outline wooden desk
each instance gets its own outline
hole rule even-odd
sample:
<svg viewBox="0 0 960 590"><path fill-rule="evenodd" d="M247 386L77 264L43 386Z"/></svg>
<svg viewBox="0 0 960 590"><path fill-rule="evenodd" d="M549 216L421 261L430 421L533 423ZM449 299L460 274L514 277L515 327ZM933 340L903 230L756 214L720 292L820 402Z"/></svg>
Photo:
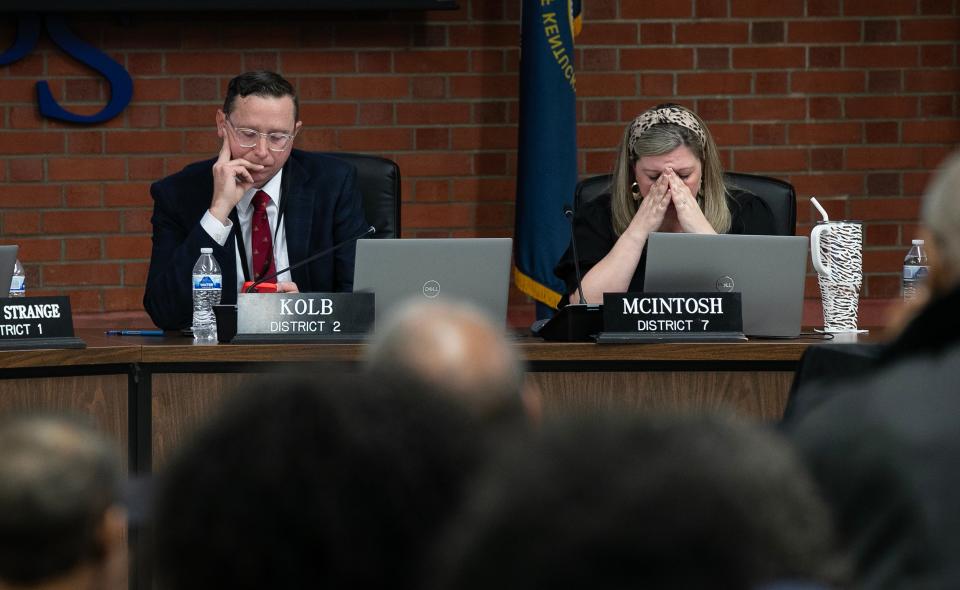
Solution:
<svg viewBox="0 0 960 590"><path fill-rule="evenodd" d="M194 345L190 339L176 335L161 337L105 337L101 330L85 329L77 333L89 346L83 350L0 351L0 413L14 408L69 410L90 414L128 450L131 471L147 471L162 464L201 418L212 412L224 396L255 374L295 369L319 371L330 370L331 363L347 370L358 370L363 351L363 344L285 345ZM759 419L775 419L782 414L793 372L805 348L819 340L757 341L734 343L709 343L622 345L547 343L531 338L519 338L518 346L529 365L528 378L543 391L546 413L580 412L615 406L632 410L729 411Z"/></svg>

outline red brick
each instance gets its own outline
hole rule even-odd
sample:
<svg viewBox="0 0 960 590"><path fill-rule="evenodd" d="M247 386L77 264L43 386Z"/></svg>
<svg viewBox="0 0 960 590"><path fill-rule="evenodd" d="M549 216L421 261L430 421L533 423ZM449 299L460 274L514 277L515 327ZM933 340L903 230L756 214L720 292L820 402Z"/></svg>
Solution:
<svg viewBox="0 0 960 590"><path fill-rule="evenodd" d="M152 205L149 190L149 183L132 183L112 184L104 184L103 196L104 206L111 207L140 206L143 207Z"/></svg>
<svg viewBox="0 0 960 590"><path fill-rule="evenodd" d="M3 213L3 236L37 234L40 230L40 213L36 211L7 211Z"/></svg>
<svg viewBox="0 0 960 590"><path fill-rule="evenodd" d="M182 93L183 100L188 101L216 101L222 104L222 97L217 79L209 77L185 77L181 79Z"/></svg>
<svg viewBox="0 0 960 590"><path fill-rule="evenodd" d="M301 104L300 111L300 116L305 126L342 125L353 125L357 120L357 105L352 103L344 103L326 102L319 104Z"/></svg>
<svg viewBox="0 0 960 590"><path fill-rule="evenodd" d="M902 123L902 140L906 143L936 143L955 144L960 143L960 122L953 120L947 121L906 121Z"/></svg>
<svg viewBox="0 0 960 590"><path fill-rule="evenodd" d="M826 47L811 46L808 51L808 67L813 68L839 68L842 62L842 48L834 46L824 46Z"/></svg>
<svg viewBox="0 0 960 590"><path fill-rule="evenodd" d="M301 78L299 82L299 101L306 102L328 99L332 97L332 80L326 77L320 78Z"/></svg>
<svg viewBox="0 0 960 590"><path fill-rule="evenodd" d="M645 96L675 96L674 74L641 74L641 94Z"/></svg>
<svg viewBox="0 0 960 590"><path fill-rule="evenodd" d="M104 149L104 136L103 132L97 131L75 131L67 134L68 152L74 154L96 154L103 153Z"/></svg>
<svg viewBox="0 0 960 590"><path fill-rule="evenodd" d="M616 18L618 11L619 0L592 0L594 1L582 5L585 20L592 21L599 20L612 19Z"/></svg>
<svg viewBox="0 0 960 590"><path fill-rule="evenodd" d="M143 209L130 209L122 211L121 219L123 231L127 233L148 232L152 231L151 217L152 213L151 209L145 208Z"/></svg>
<svg viewBox="0 0 960 590"><path fill-rule="evenodd" d="M640 44L647 46L652 45L668 45L674 43L674 25L671 23L640 23ZM632 42L625 45L635 45L637 42Z"/></svg>
<svg viewBox="0 0 960 590"><path fill-rule="evenodd" d="M340 149L337 140L338 130L330 128L318 127L312 127L301 131L297 137L295 147L298 149L302 149L310 151L327 151Z"/></svg>
<svg viewBox="0 0 960 590"><path fill-rule="evenodd" d="M708 122L717 121L725 121L730 120L730 106L731 100L727 99L701 99L697 101L695 111L699 114L701 118Z"/></svg>
<svg viewBox="0 0 960 590"><path fill-rule="evenodd" d="M917 99L913 97L883 96L868 96L866 97L849 97L844 99L846 115L853 118L905 118L917 116Z"/></svg>
<svg viewBox="0 0 960 590"><path fill-rule="evenodd" d="M465 51L406 51L394 55L394 70L399 73L425 73L429 74L465 72L469 71L469 54Z"/></svg>
<svg viewBox="0 0 960 590"><path fill-rule="evenodd" d="M475 218L475 225L480 228L501 227L513 227L514 219L514 205L511 203L484 203L476 205Z"/></svg>
<svg viewBox="0 0 960 590"><path fill-rule="evenodd" d="M875 94L889 94L902 92L902 70L873 70L868 73L867 92Z"/></svg>
<svg viewBox="0 0 960 590"><path fill-rule="evenodd" d="M692 0L678 0L674 2L662 2L658 0L630 0L621 2L620 9L620 18L625 19L681 18L692 16Z"/></svg>
<svg viewBox="0 0 960 590"><path fill-rule="evenodd" d="M101 238L72 238L63 240L65 253L65 260L71 261L84 260L99 260L102 255Z"/></svg>
<svg viewBox="0 0 960 590"><path fill-rule="evenodd" d="M212 129L205 131L184 131L183 138L184 145L183 150L186 153L193 153L206 154L212 156L218 152L223 142ZM131 179L133 177L131 172Z"/></svg>
<svg viewBox="0 0 960 590"><path fill-rule="evenodd" d="M730 49L723 47L704 47L695 49L696 59L697 70L726 70L730 68Z"/></svg>
<svg viewBox="0 0 960 590"><path fill-rule="evenodd" d="M920 116L925 117L951 117L955 113L953 97L949 96L924 96L920 98Z"/></svg>
<svg viewBox="0 0 960 590"><path fill-rule="evenodd" d="M691 69L693 65L693 50L688 48L641 48L637 49L620 49L621 70L636 70L640 71L657 70L674 70Z"/></svg>
<svg viewBox="0 0 960 590"><path fill-rule="evenodd" d="M850 16L863 16L874 17L884 15L911 15L916 14L917 0L885 0L882 2L877 2L870 0L844 0L843 6L845 15Z"/></svg>
<svg viewBox="0 0 960 590"><path fill-rule="evenodd" d="M954 54L956 47L955 45L927 45L921 47L921 53L920 64L925 67L945 67L953 65L955 62Z"/></svg>
<svg viewBox="0 0 960 590"><path fill-rule="evenodd" d="M469 122L470 116L470 107L468 103L447 102L445 103L402 103L397 105L397 123L402 125L419 124L464 124Z"/></svg>
<svg viewBox="0 0 960 590"><path fill-rule="evenodd" d="M849 147L847 151L847 169L854 170L906 169L921 167L921 162L920 152L912 148L888 147Z"/></svg>
<svg viewBox="0 0 960 590"><path fill-rule="evenodd" d="M24 106L12 106L8 108L9 116L10 128L15 129L36 129L41 127L43 123L36 106L32 105L28 107Z"/></svg>
<svg viewBox="0 0 960 590"><path fill-rule="evenodd" d="M450 193L450 182L446 180L418 180L412 193L410 199L404 199L409 201L434 202L449 201Z"/></svg>
<svg viewBox="0 0 960 590"><path fill-rule="evenodd" d="M490 176L499 175L504 175L508 173L508 162L505 154L501 153L478 153L473 156L474 170L474 174Z"/></svg>
<svg viewBox="0 0 960 590"><path fill-rule="evenodd" d="M394 123L394 105L390 103L363 103L359 105L358 118L358 123L362 125L386 125Z"/></svg>
<svg viewBox="0 0 960 590"><path fill-rule="evenodd" d="M791 68L800 68L805 66L805 50L801 47L752 47L748 48L733 48L733 66L738 69L768 69Z"/></svg>
<svg viewBox="0 0 960 590"><path fill-rule="evenodd" d="M835 174L792 175L789 180L794 186L798 194L808 195L821 196L854 195L863 193L864 176L860 173L841 173Z"/></svg>
<svg viewBox="0 0 960 590"><path fill-rule="evenodd" d="M125 160L120 158L88 157L90 158L57 158L48 160L48 179L52 181L75 180L122 180L125 175Z"/></svg>
<svg viewBox="0 0 960 590"><path fill-rule="evenodd" d="M347 128L338 131L338 144L340 149L346 151L369 152L377 153L390 150L405 150L412 149L411 130L403 128Z"/></svg>
<svg viewBox="0 0 960 590"><path fill-rule="evenodd" d="M850 204L850 213L853 218L867 221L872 220L890 221L895 220L914 220L918 218L920 206L920 199L914 198L872 198L870 199L860 199L852 200ZM902 264L903 253L901 251L899 264Z"/></svg>
<svg viewBox="0 0 960 590"><path fill-rule="evenodd" d="M736 17L759 17L763 18L782 17L800 17L804 15L804 0L782 0L779 2L770 2L763 0L731 0L731 16Z"/></svg>
<svg viewBox="0 0 960 590"><path fill-rule="evenodd" d="M221 74L225 72L241 72L241 57L239 53L233 52L205 52L201 53L183 52L170 52L165 55L165 72L172 74Z"/></svg>
<svg viewBox="0 0 960 590"><path fill-rule="evenodd" d="M453 181L451 192L459 199L466 201L507 201L514 198L516 191L516 184L513 178L488 178L468 177L470 178L457 179Z"/></svg>
<svg viewBox="0 0 960 590"><path fill-rule="evenodd" d="M64 186L64 196L67 208L92 208L102 206L102 185L98 183L71 183Z"/></svg>
<svg viewBox="0 0 960 590"><path fill-rule="evenodd" d="M355 99L372 98L376 99L405 98L409 96L409 83L405 77L378 77L358 76L356 77L338 77L335 82L335 97L342 99Z"/></svg>
<svg viewBox="0 0 960 590"><path fill-rule="evenodd" d="M85 210L83 211L50 211L43 214L43 232L63 234L84 233L100 233L117 232L120 228L118 211Z"/></svg>
<svg viewBox="0 0 960 590"><path fill-rule="evenodd" d="M61 239L38 239L22 238L17 240L17 244L19 248L17 256L24 265L35 262L59 261L61 257Z"/></svg>
<svg viewBox="0 0 960 590"><path fill-rule="evenodd" d="M853 43L861 41L861 22L854 20L833 20L812 19L803 21L790 21L788 25L787 40L791 43Z"/></svg>
<svg viewBox="0 0 960 590"><path fill-rule="evenodd" d="M604 97L613 97L617 96L630 97L637 96L637 80L635 74L590 74L582 73L578 76L577 85L577 95L587 97L595 96Z"/></svg>
<svg viewBox="0 0 960 590"><path fill-rule="evenodd" d="M685 96L731 94L747 94L751 92L751 75L744 73L700 73L696 74L679 74L677 82L678 94Z"/></svg>
<svg viewBox="0 0 960 590"><path fill-rule="evenodd" d="M44 160L39 158L8 158L9 174L9 179L11 182L34 181L38 181L43 179L43 164Z"/></svg>
<svg viewBox="0 0 960 590"><path fill-rule="evenodd" d="M676 35L677 43L698 45L719 44L742 44L747 42L749 37L749 25L745 22L718 22L708 21L704 22L685 23L676 25Z"/></svg>
<svg viewBox="0 0 960 590"><path fill-rule="evenodd" d="M885 275L869 274L864 277L865 281L865 289L861 297L888 299L894 299L899 297L900 291L900 274L891 274ZM861 312L860 324L864 326Z"/></svg>
<svg viewBox="0 0 960 590"><path fill-rule="evenodd" d="M128 160L129 179L134 180L157 180L164 175L162 159L154 157L129 157Z"/></svg>
<svg viewBox="0 0 960 590"><path fill-rule="evenodd" d="M73 312L103 312L101 304L101 289L81 289L71 288L69 291L71 306Z"/></svg>
<svg viewBox="0 0 960 590"><path fill-rule="evenodd" d="M102 291L104 311L119 311L138 310L142 308L143 288L109 288Z"/></svg>
<svg viewBox="0 0 960 590"><path fill-rule="evenodd" d="M151 252L151 236L143 235L141 236L112 236L104 239L105 251L105 258L112 260L143 259L149 259Z"/></svg>
<svg viewBox="0 0 960 590"><path fill-rule="evenodd" d="M808 144L812 145L833 144L853 144L862 143L863 135L860 123L826 123L792 124L789 128L790 144Z"/></svg>
<svg viewBox="0 0 960 590"><path fill-rule="evenodd" d="M749 145L751 141L751 130L749 125L745 124L731 124L715 123L710 125L710 131L718 145L731 146Z"/></svg>
<svg viewBox="0 0 960 590"><path fill-rule="evenodd" d="M64 134L60 132L0 132L0 143L4 155L39 154L60 154L64 152ZM0 85L1 88L7 81Z"/></svg>
<svg viewBox="0 0 960 590"><path fill-rule="evenodd" d="M579 72L594 71L613 71L618 69L618 49L612 48L590 49L589 48L580 50L581 57L576 61Z"/></svg>
<svg viewBox="0 0 960 590"><path fill-rule="evenodd" d="M799 170L805 170L807 166L807 150L795 149L785 149L769 148L771 149L735 151L735 169L739 172L755 173L780 172Z"/></svg>
<svg viewBox="0 0 960 590"><path fill-rule="evenodd" d="M808 101L808 118L813 119L830 119L839 118L842 113L842 107L840 99L835 97L811 97Z"/></svg>
<svg viewBox="0 0 960 590"><path fill-rule="evenodd" d="M926 15L937 14L944 15L955 14L952 0L920 0L920 13Z"/></svg>
<svg viewBox="0 0 960 590"><path fill-rule="evenodd" d="M897 21L893 20L868 20L864 22L863 40L867 43L894 43L897 39Z"/></svg>
<svg viewBox="0 0 960 590"><path fill-rule="evenodd" d="M899 244L899 232L900 226L897 224L872 224L864 225L864 244L867 246L891 246Z"/></svg>
<svg viewBox="0 0 960 590"><path fill-rule="evenodd" d="M138 263L134 262L123 264L123 285L128 286L141 286L145 285L148 272L148 263Z"/></svg>
<svg viewBox="0 0 960 590"><path fill-rule="evenodd" d="M784 145L786 142L786 126L777 124L754 124L752 127L752 145Z"/></svg>
<svg viewBox="0 0 960 590"><path fill-rule="evenodd" d="M590 148L592 147L609 148L617 145L623 133L623 127L620 125L593 125L581 127L578 131L577 138L579 148Z"/></svg>
<svg viewBox="0 0 960 590"><path fill-rule="evenodd" d="M504 52L501 50L473 50L470 56L470 71L474 73L501 73L505 71L504 64Z"/></svg>
<svg viewBox="0 0 960 590"><path fill-rule="evenodd" d="M783 43L785 38L785 24L781 21L769 21L767 22L756 22L752 23L750 33L750 41L755 44L764 44Z"/></svg>
<svg viewBox="0 0 960 590"><path fill-rule="evenodd" d="M908 70L904 72L905 79L904 90L907 92L960 92L960 74L955 70Z"/></svg>
<svg viewBox="0 0 960 590"><path fill-rule="evenodd" d="M202 127L214 128L216 120L216 107L200 106L193 104L187 105L169 105L164 108L164 114L165 122L167 127Z"/></svg>
<svg viewBox="0 0 960 590"><path fill-rule="evenodd" d="M875 173L867 174L866 184L867 188L866 192L868 196L901 196L901 191L900 184L901 174L897 172L887 172L883 173Z"/></svg>
<svg viewBox="0 0 960 590"><path fill-rule="evenodd" d="M182 134L178 131L114 131L106 133L106 141L107 151L111 153L174 153L182 151Z"/></svg>
<svg viewBox="0 0 960 590"><path fill-rule="evenodd" d="M126 69L134 79L138 79L142 76L162 74L162 55L158 53L127 53Z"/></svg>
<svg viewBox="0 0 960 590"><path fill-rule="evenodd" d="M34 209L59 207L61 203L61 189L58 185L34 184L0 184L0 208L27 208Z"/></svg>
<svg viewBox="0 0 960 590"><path fill-rule="evenodd" d="M614 46L630 46L638 44L638 28L635 22L624 22L604 23L591 23L583 28L581 35L576 40L577 44L583 46L593 45ZM509 46L517 42L517 28L513 25L506 27L506 34L502 46Z"/></svg>
<svg viewBox="0 0 960 590"><path fill-rule="evenodd" d="M728 4L727 0L696 0L695 4L696 14L697 18L722 18L728 16Z"/></svg>
<svg viewBox="0 0 960 590"><path fill-rule="evenodd" d="M405 204L403 213L404 217L403 221L406 228L437 228L468 227L472 225L475 217L475 204L451 203L449 204Z"/></svg>
<svg viewBox="0 0 960 590"><path fill-rule="evenodd" d="M275 71L279 70L278 64L280 59L276 53L245 53L243 56L243 63L242 67L243 71L255 71L260 70Z"/></svg>
<svg viewBox="0 0 960 590"><path fill-rule="evenodd" d="M518 78L514 75L486 75L482 76L453 76L449 78L450 90L450 95L455 98L515 98L518 94Z"/></svg>
<svg viewBox="0 0 960 590"><path fill-rule="evenodd" d="M897 122L889 121L890 122L869 122L865 124L865 135L866 143L870 144L891 143L896 143L900 141L899 127Z"/></svg>
<svg viewBox="0 0 960 590"><path fill-rule="evenodd" d="M806 110L805 100L801 98L773 98L769 99L740 99L734 100L734 120L780 120L801 119L805 118Z"/></svg>
<svg viewBox="0 0 960 590"><path fill-rule="evenodd" d="M404 175L411 178L420 177L433 177L466 175L471 173L471 160L468 154L440 152L436 153L423 152L414 154L401 154L397 156L396 160Z"/></svg>
<svg viewBox="0 0 960 590"><path fill-rule="evenodd" d="M49 264L44 266L42 272L44 287L87 285L114 285L120 283L120 267L113 263L94 264L86 263L78 264Z"/></svg>
<svg viewBox="0 0 960 590"><path fill-rule="evenodd" d="M865 87L865 76L863 71L797 71L791 73L791 91L797 93L816 94L862 93Z"/></svg>
<svg viewBox="0 0 960 590"><path fill-rule="evenodd" d="M518 135L516 127L501 127L485 126L483 127L457 127L452 129L452 149L457 150L475 150L479 149L486 150L496 149L501 150L513 150L517 148ZM597 126L585 126L580 128L586 133Z"/></svg>
<svg viewBox="0 0 960 590"><path fill-rule="evenodd" d="M176 79L160 78L141 78L136 80L134 87L133 103L172 101L179 100L181 96L181 86L180 81Z"/></svg>
<svg viewBox="0 0 960 590"><path fill-rule="evenodd" d="M915 67L918 63L918 47L909 45L861 45L857 46L848 46L844 48L844 66L853 68L862 67L868 68L873 67L887 68L904 67Z"/></svg>
<svg viewBox="0 0 960 590"><path fill-rule="evenodd" d="M361 73L388 73L392 71L392 53L387 51L357 51L357 71Z"/></svg>
<svg viewBox="0 0 960 590"><path fill-rule="evenodd" d="M953 146L940 145L936 146L924 147L920 149L921 167L927 169L934 169L940 166L943 162L954 150Z"/></svg>

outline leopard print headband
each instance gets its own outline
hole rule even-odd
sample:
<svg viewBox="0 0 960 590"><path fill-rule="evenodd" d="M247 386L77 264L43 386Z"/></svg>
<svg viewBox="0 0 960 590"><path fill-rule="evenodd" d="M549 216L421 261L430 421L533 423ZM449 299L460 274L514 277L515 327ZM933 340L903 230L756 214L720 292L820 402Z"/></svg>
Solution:
<svg viewBox="0 0 960 590"><path fill-rule="evenodd" d="M637 117L631 124L629 143L630 154L635 153L634 149L637 141L651 127L658 124L671 123L687 128L698 136L702 145L706 147L706 138L704 130L697 120L689 111L678 106L669 106L648 110Z"/></svg>

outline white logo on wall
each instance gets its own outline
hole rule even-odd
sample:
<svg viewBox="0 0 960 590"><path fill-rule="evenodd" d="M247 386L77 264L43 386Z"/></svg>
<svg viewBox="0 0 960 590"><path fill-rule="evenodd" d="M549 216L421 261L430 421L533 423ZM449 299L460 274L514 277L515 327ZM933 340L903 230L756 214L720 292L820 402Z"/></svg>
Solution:
<svg viewBox="0 0 960 590"><path fill-rule="evenodd" d="M726 275L719 278L716 283L716 287L717 291L722 292L733 292L735 285L735 283L732 277Z"/></svg>
<svg viewBox="0 0 960 590"><path fill-rule="evenodd" d="M423 293L426 297L431 298L436 298L440 293L440 287L439 283L435 280L430 280L423 284Z"/></svg>

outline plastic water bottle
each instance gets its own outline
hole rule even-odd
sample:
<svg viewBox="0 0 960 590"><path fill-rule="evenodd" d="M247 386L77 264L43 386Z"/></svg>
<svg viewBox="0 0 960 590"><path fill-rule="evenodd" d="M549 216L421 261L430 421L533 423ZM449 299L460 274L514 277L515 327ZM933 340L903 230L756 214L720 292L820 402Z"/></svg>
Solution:
<svg viewBox="0 0 960 590"><path fill-rule="evenodd" d="M9 297L25 297L25 274L24 269L19 259L16 259L10 286Z"/></svg>
<svg viewBox="0 0 960 590"><path fill-rule="evenodd" d="M192 331L195 342L217 342L215 317L213 311L213 305L219 304L221 298L222 276L221 269L212 254L212 248L201 248L201 254L194 267L192 275L193 287L193 312Z"/></svg>
<svg viewBox="0 0 960 590"><path fill-rule="evenodd" d="M912 245L904 260L902 280L902 292L904 301L912 299L916 296L917 289L925 280L928 273L928 267L927 256L923 247L925 241L916 239L912 241Z"/></svg>

